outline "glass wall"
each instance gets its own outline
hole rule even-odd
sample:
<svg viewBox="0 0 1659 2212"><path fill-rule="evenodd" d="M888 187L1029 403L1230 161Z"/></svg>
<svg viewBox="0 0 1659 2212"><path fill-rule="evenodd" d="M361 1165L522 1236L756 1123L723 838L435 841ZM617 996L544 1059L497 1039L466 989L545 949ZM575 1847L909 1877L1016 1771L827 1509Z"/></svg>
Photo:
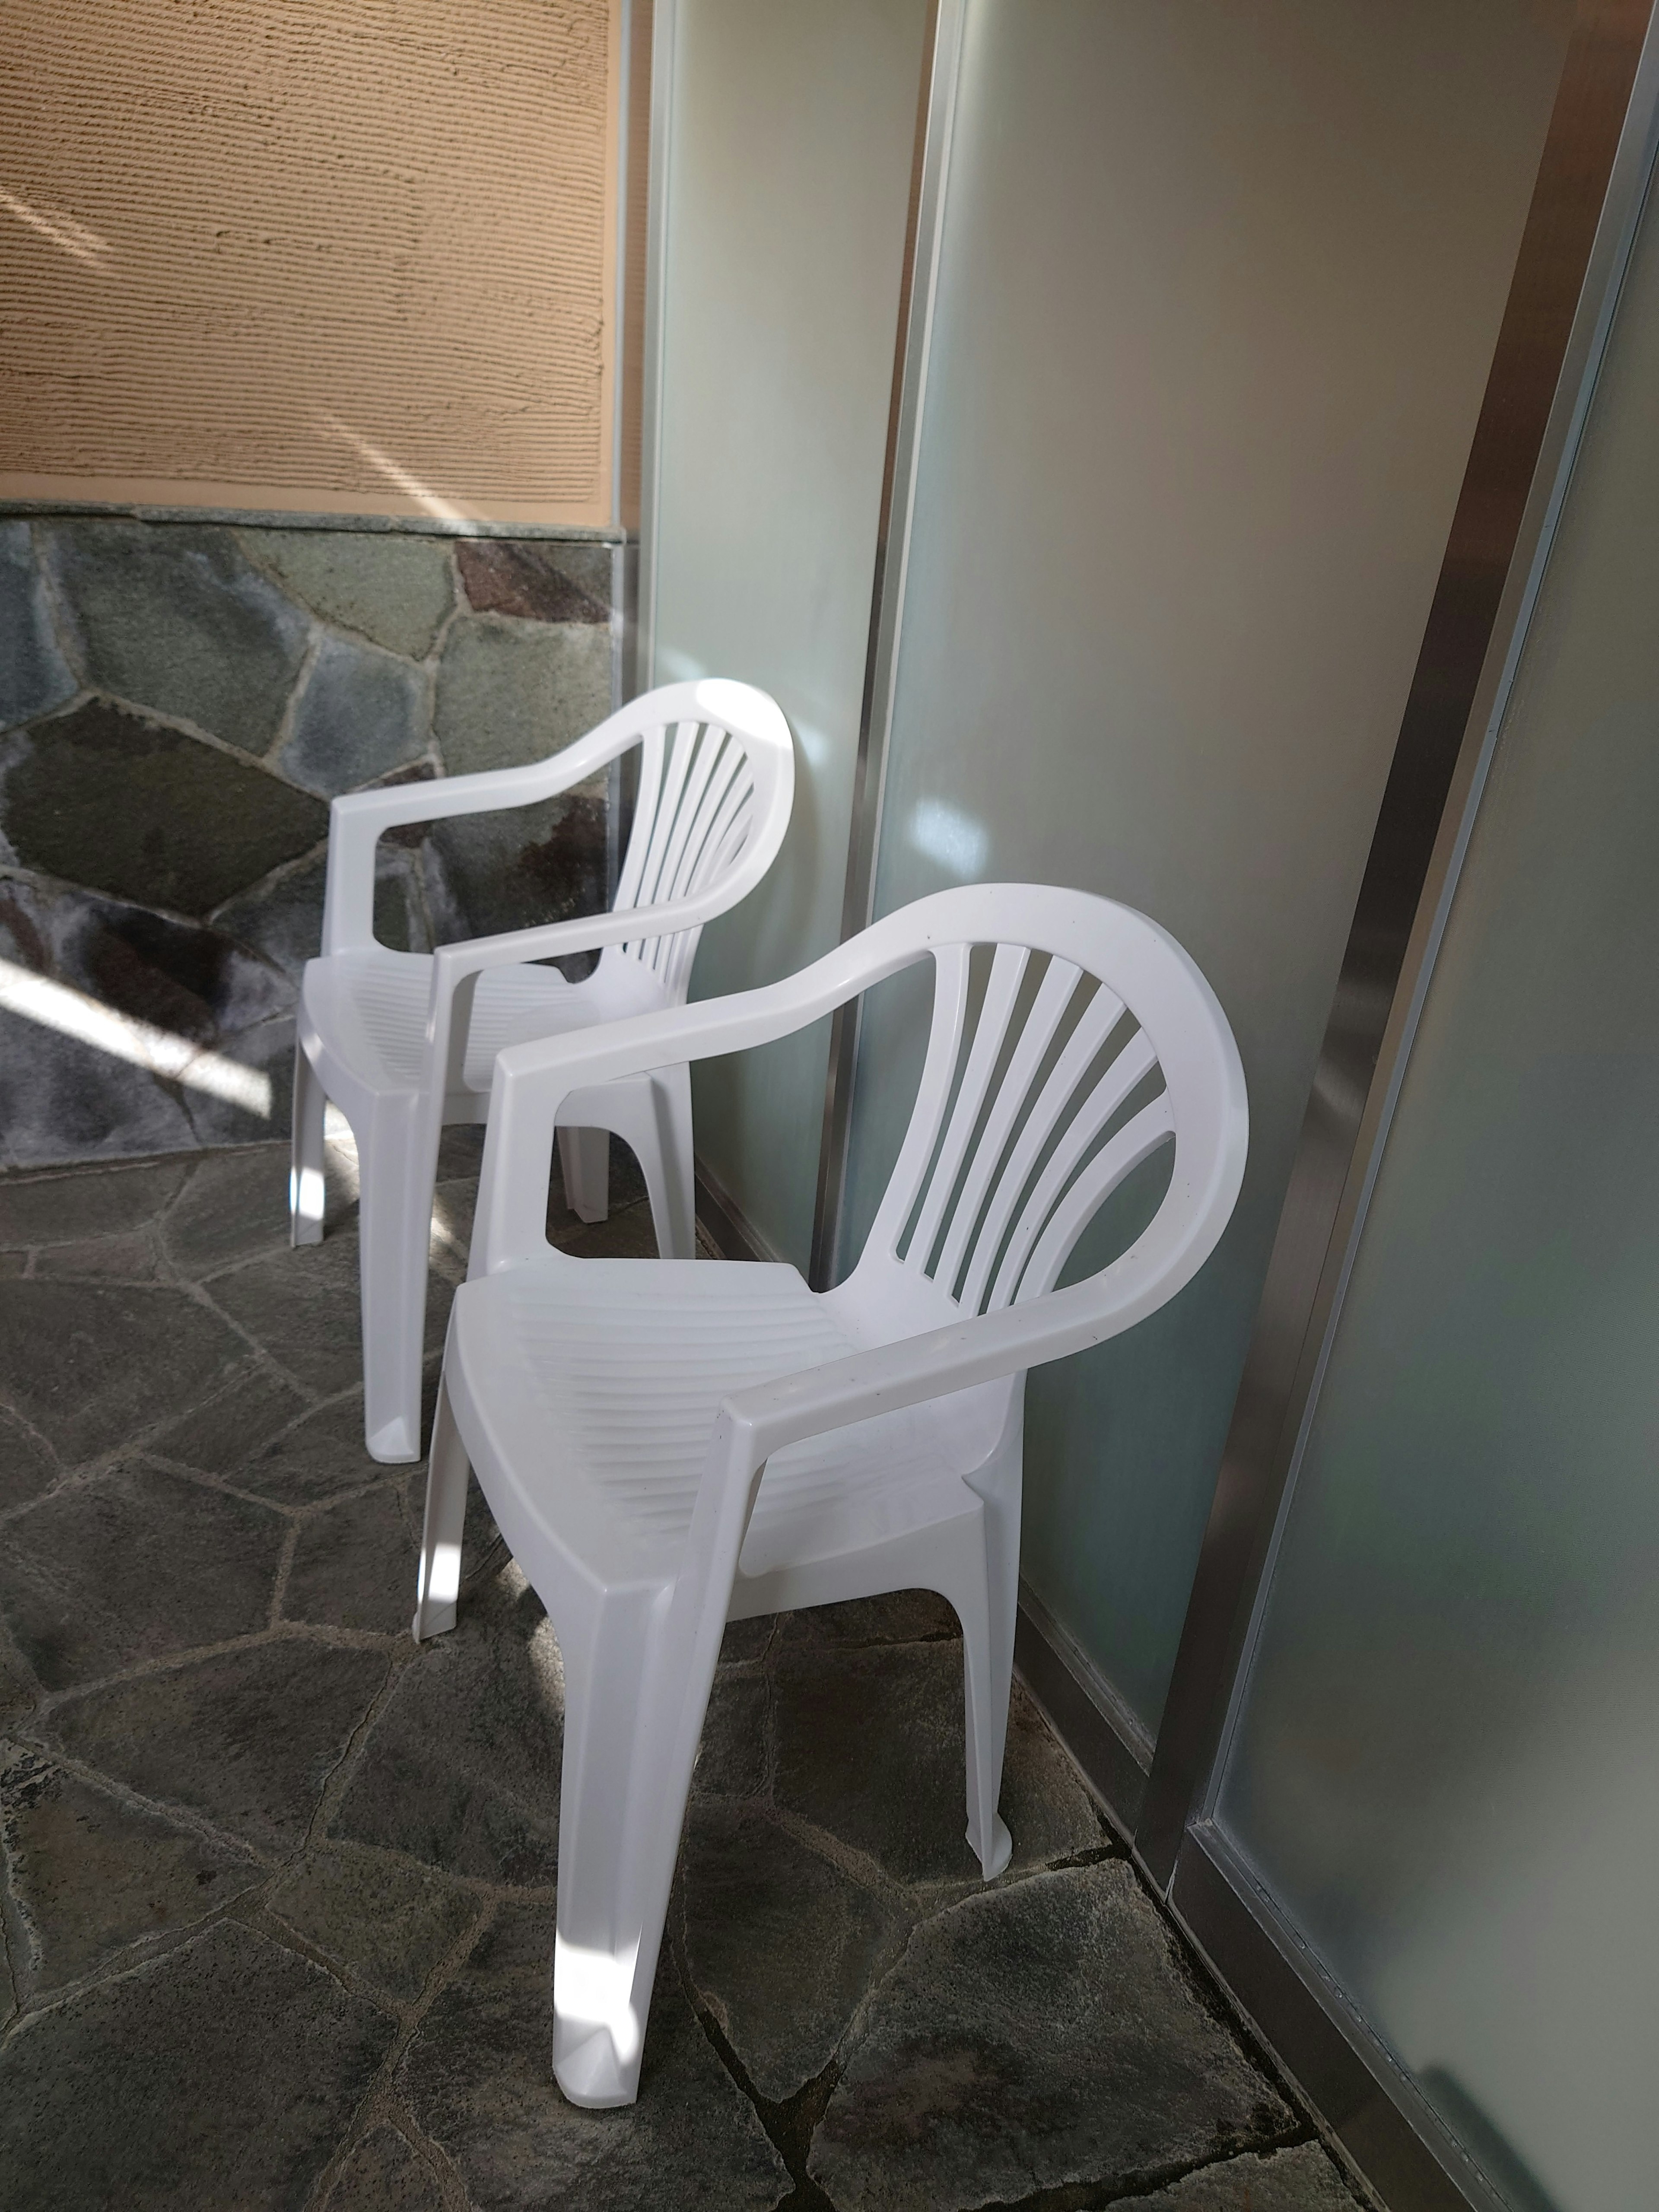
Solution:
<svg viewBox="0 0 1659 2212"><path fill-rule="evenodd" d="M1148 6L1141 0L969 0L877 876L880 911L954 881L1018 878L1079 885L1127 901L1170 927L1209 975L1236 1028L1251 1087L1252 1167L1234 1225L1205 1275L1129 1340L1034 1377L1029 1401L1026 1571L1040 1595L1152 1728L1160 1711L1249 1331L1370 835L1448 532L1545 133L1571 12L1565 0L1276 0ZM921 1035L903 990L890 986L862 1036L842 1265L855 1256L908 1109Z"/></svg>
<svg viewBox="0 0 1659 2212"><path fill-rule="evenodd" d="M771 0L658 0L659 34L674 41L668 134L660 446L653 543L656 598L654 682L710 673L744 678L773 692L789 717L798 743L795 810L787 843L766 884L703 935L693 994L703 997L776 980L833 946L840 927L922 51L925 0L835 0L834 6L780 6ZM764 1240L804 1268L810 1249L826 1066L828 1024L735 1062L706 1063L696 1073L698 1151Z"/></svg>
<svg viewBox="0 0 1659 2212"><path fill-rule="evenodd" d="M1520 2211L1620 2212L1654 2201L1650 2120L1659 2080L1659 1921L1651 1874L1659 1801L1659 220L1648 216L1394 1121L1291 1506L1221 1805L1222 1823L1286 1911Z"/></svg>

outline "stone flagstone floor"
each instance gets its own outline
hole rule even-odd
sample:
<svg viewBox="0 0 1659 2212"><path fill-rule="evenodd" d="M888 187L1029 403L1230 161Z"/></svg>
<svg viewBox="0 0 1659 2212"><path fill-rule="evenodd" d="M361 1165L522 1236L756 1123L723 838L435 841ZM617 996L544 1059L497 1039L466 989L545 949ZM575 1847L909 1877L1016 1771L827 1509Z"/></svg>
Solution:
<svg viewBox="0 0 1659 2212"><path fill-rule="evenodd" d="M0 1790L5 1873L0 2046L0 2201L14 2212L166 2207L172 2212L1067 2212L1119 2203L1186 2212L1350 2212L1356 2201L1304 2118L1158 1914L1041 1717L1017 1691L1003 1802L1017 1856L997 1884L978 1883L962 1834L961 1662L951 1615L919 1593L733 1628L711 1703L636 2106L596 2115L566 2106L550 2081L548 1988L557 1838L561 1668L550 1628L474 1493L460 1626L423 1650L407 1636L422 1470L378 1468L362 1450L354 1217L343 1185L321 1248L286 1249L284 1154L269 1147L0 1180ZM477 1139L447 1138L434 1238L433 1365L469 1229ZM554 1200L556 1233L570 1249L650 1254L649 1216L621 1172L610 1224L584 1230Z"/></svg>

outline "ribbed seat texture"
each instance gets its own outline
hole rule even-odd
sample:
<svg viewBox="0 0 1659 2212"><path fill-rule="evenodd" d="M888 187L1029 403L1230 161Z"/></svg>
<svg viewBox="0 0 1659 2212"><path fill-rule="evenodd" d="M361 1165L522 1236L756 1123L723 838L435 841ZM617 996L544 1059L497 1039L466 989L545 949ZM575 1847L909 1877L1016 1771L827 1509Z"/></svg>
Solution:
<svg viewBox="0 0 1659 2212"><path fill-rule="evenodd" d="M480 977L469 1035L464 1075L469 1087L488 1093L495 1056L507 1046L659 1009L667 1001L656 975L634 958L614 955L580 984L572 984L555 968L530 964L495 969ZM429 957L376 951L338 956L328 967L328 981L344 994L357 1016L363 1040L379 1064L364 1075L412 1090L421 1082L431 981Z"/></svg>
<svg viewBox="0 0 1659 2212"><path fill-rule="evenodd" d="M619 1532L656 1542L684 1534L722 1398L745 1386L845 1357L857 1350L792 1267L696 1261L694 1290L676 1268L593 1260L573 1277L534 1267L506 1272L473 1287L503 1348L511 1346L511 1381L547 1442L547 1480L578 1477L599 1497ZM773 1458L763 1477L750 1533L759 1549L770 1527L871 1491L948 1472L937 1426L902 1410L793 1446ZM538 1472L519 1466L516 1479L532 1485Z"/></svg>

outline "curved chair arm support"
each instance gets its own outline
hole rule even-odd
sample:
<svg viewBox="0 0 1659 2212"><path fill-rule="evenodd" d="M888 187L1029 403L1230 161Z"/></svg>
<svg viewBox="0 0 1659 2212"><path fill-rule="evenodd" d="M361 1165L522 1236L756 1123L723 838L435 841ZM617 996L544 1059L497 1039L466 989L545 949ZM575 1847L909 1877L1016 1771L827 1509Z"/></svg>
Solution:
<svg viewBox="0 0 1659 2212"><path fill-rule="evenodd" d="M348 794L331 800L323 938L324 954L368 949L373 943L373 904L375 848L386 830L483 811L506 811L531 805L572 788L639 741L634 727L602 748L598 743L608 728L604 726L546 761L517 768L426 781L416 785Z"/></svg>
<svg viewBox="0 0 1659 2212"><path fill-rule="evenodd" d="M909 963L951 945L1004 939L1044 947L1047 913L1073 914L1076 895L1037 885L980 885L938 893L889 915L787 981L741 994L616 1023L604 1029L512 1047L496 1060L470 1273L478 1275L535 1256L546 1264L581 1265L549 1253L544 1229L553 1132L561 1100L572 1089L767 1043L808 1025ZM1167 1076L1190 1049L1218 1055L1204 1072L1225 1123L1212 1150L1208 1188L1187 1190L1182 1209L1194 1252L1206 1253L1231 1212L1243 1167L1249 1131L1243 1073L1224 1019L1217 1034L1225 1044L1158 1040ZM1115 949L1114 979L1133 1002L1137 978L1167 977L1173 963L1207 999L1210 988L1182 948L1144 917L1100 902L1103 919L1116 914L1124 941ZM1175 1255L1148 1234L1136 1248L1167 1267ZM1122 1279L1110 1269L1090 1280L1115 1285ZM1024 1362L1017 1356L999 1371L1010 1372Z"/></svg>
<svg viewBox="0 0 1659 2212"><path fill-rule="evenodd" d="M732 695L746 689L720 678L664 686L650 696L651 723L641 724L640 701L628 704L571 744L544 760L524 765L345 795L331 801L323 939L325 955L372 946L374 852L380 836L388 829L485 811L510 811L570 790L641 742L647 726L702 719L723 720L732 713ZM775 838L754 879L757 881L775 854ZM793 784L793 758L785 744L785 762ZM634 937L654 933L635 928Z"/></svg>
<svg viewBox="0 0 1659 2212"><path fill-rule="evenodd" d="M718 1000L617 1021L601 1029L509 1048L496 1057L483 1166L469 1274L477 1276L548 1252L544 1232L552 1139L560 1103L572 1091L675 1064L739 1050L786 1036L832 1011L876 978L860 964L853 973L841 948L789 981ZM920 955L908 945L882 972L890 973Z"/></svg>
<svg viewBox="0 0 1659 2212"><path fill-rule="evenodd" d="M440 946L433 955L422 1097L440 1119L445 1094L460 1087L477 978L490 969L562 957L700 927L741 902L766 874L775 857L778 839L757 836L732 867L704 890L684 897ZM658 1053L629 1072L659 1068L684 1055ZM617 1031L664 1018L652 1015L608 1025ZM605 1030L580 1033L599 1036Z"/></svg>
<svg viewBox="0 0 1659 2212"><path fill-rule="evenodd" d="M1196 1273L1208 1252L1208 1240L1183 1236L1179 1243L1147 1237L1085 1281L985 1315L969 1315L942 1328L758 1384L726 1401L733 1419L752 1433L763 1459L790 1444L1016 1372L1100 1344L1132 1327L1169 1299L1173 1261L1178 1289Z"/></svg>

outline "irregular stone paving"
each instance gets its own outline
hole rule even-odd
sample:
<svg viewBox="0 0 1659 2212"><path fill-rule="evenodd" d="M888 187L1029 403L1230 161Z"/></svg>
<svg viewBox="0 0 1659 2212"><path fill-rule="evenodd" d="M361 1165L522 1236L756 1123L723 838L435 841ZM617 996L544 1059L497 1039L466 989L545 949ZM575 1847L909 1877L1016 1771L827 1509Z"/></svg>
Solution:
<svg viewBox="0 0 1659 2212"><path fill-rule="evenodd" d="M988 1887L963 1840L961 1654L949 1610L921 1592L731 1628L705 1726L636 2106L596 2114L565 2104L548 2069L562 1680L554 1632L473 1491L459 1626L419 1650L407 1636L422 1472L377 1467L362 1451L349 1157L338 1157L323 1247L286 1249L284 1154L273 1146L0 1182L0 2203L27 2212L310 2207L310 2212L1079 2212L1109 2202L1183 2212L1339 2212L1357 2200L1145 1891L1037 1713L1016 1692L1002 1807L1017 1843L1010 1871ZM433 1244L433 1344L460 1269L479 1157L476 1132L446 1138ZM573 1251L650 1252L636 1170L619 1157L609 1224L583 1228L553 1199L550 1230ZM510 599L542 582L503 553L478 562L478 589ZM319 599L351 584L320 568L305 577Z"/></svg>

